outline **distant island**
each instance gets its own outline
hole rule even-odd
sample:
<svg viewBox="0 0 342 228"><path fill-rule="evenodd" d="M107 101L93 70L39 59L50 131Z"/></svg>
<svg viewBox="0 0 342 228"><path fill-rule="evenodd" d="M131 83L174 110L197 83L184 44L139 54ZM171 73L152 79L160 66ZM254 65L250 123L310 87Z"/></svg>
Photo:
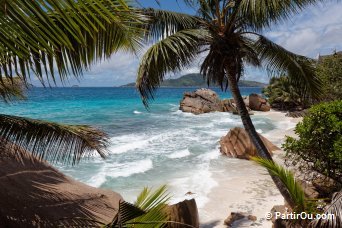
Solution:
<svg viewBox="0 0 342 228"><path fill-rule="evenodd" d="M207 87L207 84L202 75L194 73L195 74L188 74L176 79L168 79L164 81L161 85L161 87ZM260 82L244 80L240 80L239 82L239 86L242 87L264 87L268 85ZM121 87L134 87L136 83L131 83L120 86ZM211 84L210 83L210 87L217 87L217 85Z"/></svg>

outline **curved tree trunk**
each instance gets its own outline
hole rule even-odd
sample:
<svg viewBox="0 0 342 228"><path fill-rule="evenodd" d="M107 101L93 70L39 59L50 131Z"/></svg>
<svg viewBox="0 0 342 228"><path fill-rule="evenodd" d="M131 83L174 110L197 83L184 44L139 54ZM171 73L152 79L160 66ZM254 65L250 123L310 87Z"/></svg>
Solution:
<svg viewBox="0 0 342 228"><path fill-rule="evenodd" d="M228 81L229 87L233 96L235 102L242 121L243 125L249 136L252 142L256 148L259 156L273 161L272 157L261 139L256 131L248 112L243 99L240 92L236 78L236 73L232 72L228 70L229 74L227 74ZM280 192L289 205L293 208L295 207L294 201L292 199L287 189L279 178L275 176L270 173L272 179Z"/></svg>

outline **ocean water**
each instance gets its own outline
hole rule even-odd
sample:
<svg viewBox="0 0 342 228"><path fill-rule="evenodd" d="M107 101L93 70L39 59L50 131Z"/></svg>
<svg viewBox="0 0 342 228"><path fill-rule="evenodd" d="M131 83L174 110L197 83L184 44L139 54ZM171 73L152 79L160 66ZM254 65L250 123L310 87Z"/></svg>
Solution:
<svg viewBox="0 0 342 228"><path fill-rule="evenodd" d="M72 124L88 124L103 130L110 135L110 146L108 150L108 158L104 160L96 156L82 160L77 166L57 165L58 169L80 181L95 187L107 188L120 193L127 201L134 201L135 197L145 186L154 187L167 184L174 203L185 198L185 193L189 191L196 193L196 199L200 209L207 201L207 196L211 189L217 185L213 176L213 172L235 167L239 160L235 159L220 159L218 140L227 133L231 127L242 126L239 116L228 113L210 113L197 116L179 111L179 103L185 91L191 91L196 88L162 88L158 90L155 101L151 102L149 112L144 108L138 94L134 88L54 88L50 89L34 88L28 92L28 100L13 103L9 105L1 103L0 107L1 113L30 117ZM253 116L253 121L259 133L266 133L276 128L272 121L262 116ZM242 88L243 95L262 92L260 88ZM216 90L221 98L231 97L230 93Z"/></svg>

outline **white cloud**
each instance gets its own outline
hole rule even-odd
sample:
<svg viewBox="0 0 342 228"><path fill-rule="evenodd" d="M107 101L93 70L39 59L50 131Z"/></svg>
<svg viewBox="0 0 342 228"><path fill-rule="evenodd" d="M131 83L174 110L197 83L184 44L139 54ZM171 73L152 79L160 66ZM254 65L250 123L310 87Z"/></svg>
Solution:
<svg viewBox="0 0 342 228"><path fill-rule="evenodd" d="M319 4L315 6L311 6L300 14L294 17L284 25L278 26L273 30L266 33L266 35L287 49L296 53L312 57L316 57L318 53L325 54L332 53L334 49L341 50L342 48L342 18L341 14L342 10L342 3L332 2L328 4Z"/></svg>

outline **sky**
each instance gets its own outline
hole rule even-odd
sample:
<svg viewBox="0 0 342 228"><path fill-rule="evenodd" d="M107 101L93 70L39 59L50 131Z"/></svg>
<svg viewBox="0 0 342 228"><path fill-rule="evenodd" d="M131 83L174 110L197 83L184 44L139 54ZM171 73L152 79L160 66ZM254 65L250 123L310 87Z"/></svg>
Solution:
<svg viewBox="0 0 342 228"><path fill-rule="evenodd" d="M264 31L264 35L278 44L295 53L315 58L319 55L331 54L335 50L342 51L342 1L334 0L327 1L308 7L299 14L294 16L289 20L281 24L276 25L269 31ZM139 64L140 56L129 54L122 52L118 52L109 59L93 66L90 71L84 73L83 78L79 81L72 78L67 82L65 86L77 85L87 87L107 87L118 86L135 81ZM155 0L140 0L142 6L158 8L185 13L193 14L194 10L186 6L182 0L159 0L160 5L156 4ZM266 72L248 67L246 71L243 79L264 82L268 82L269 78ZM177 74L172 74L167 77L175 78L188 73L199 73L199 64L202 58L198 58L193 64ZM38 81L33 80L33 85L39 85Z"/></svg>

